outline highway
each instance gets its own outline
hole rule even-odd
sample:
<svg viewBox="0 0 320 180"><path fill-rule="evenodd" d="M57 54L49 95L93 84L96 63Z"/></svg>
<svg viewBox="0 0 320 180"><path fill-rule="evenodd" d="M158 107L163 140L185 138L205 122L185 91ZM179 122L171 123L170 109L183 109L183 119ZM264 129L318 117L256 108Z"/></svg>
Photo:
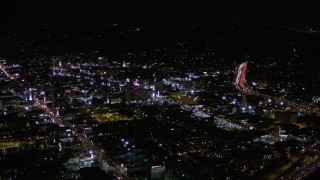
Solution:
<svg viewBox="0 0 320 180"><path fill-rule="evenodd" d="M300 104L280 98L269 96L271 95L266 95L253 90L247 85L246 78L247 66L247 62L243 62L245 63L242 63L236 67L236 75L234 83L234 85L236 89L244 94L257 96L272 102L279 103L283 103L283 105L291 108L291 110L298 111L296 112L303 111L309 114L315 114L320 117L320 111L319 107L304 104ZM320 152L313 146L315 145L312 145L305 148L310 152L316 155L312 158L311 157L311 161L304 162L297 172L293 172L293 175L289 176L289 179L303 179L303 178L308 176L318 169L320 168L320 159L317 154Z"/></svg>
<svg viewBox="0 0 320 180"><path fill-rule="evenodd" d="M290 108L293 111L301 112L302 111L308 114L315 114L320 117L320 111L319 107L305 104L301 104L294 102L281 98L273 97L269 95L263 94L253 90L247 85L246 77L247 67L247 62L244 62L237 66L235 71L236 75L235 82L234 80L234 85L236 89L244 94L248 95L252 95L256 96L261 97L264 99L266 99L270 102L272 102L277 103Z"/></svg>
<svg viewBox="0 0 320 180"><path fill-rule="evenodd" d="M2 72L4 72L7 77L11 79L16 81L17 80L16 77L15 77L7 72L4 65L2 64L0 64L0 68Z"/></svg>
<svg viewBox="0 0 320 180"><path fill-rule="evenodd" d="M54 119L57 124L62 127L67 127L71 129L74 136L75 135L83 144L87 144L89 147L89 149L93 151L93 154L96 154L97 158L96 159L101 165L101 169L105 171L110 171L116 175L118 179L129 179L127 173L126 174L126 169L123 165L122 167L118 164L113 162L110 166L107 162L109 162L110 161L105 154L103 150L96 147L92 141L81 133L78 133L76 128L74 128L75 126L70 124L68 121L64 120L59 116L53 110L48 107L47 107L46 103L41 100L35 95L34 98L36 102L40 104L40 107L46 111L50 116L50 117ZM17 81L17 78L12 75L13 74L8 73L4 65L0 63L0 70L5 73L6 76L12 80Z"/></svg>

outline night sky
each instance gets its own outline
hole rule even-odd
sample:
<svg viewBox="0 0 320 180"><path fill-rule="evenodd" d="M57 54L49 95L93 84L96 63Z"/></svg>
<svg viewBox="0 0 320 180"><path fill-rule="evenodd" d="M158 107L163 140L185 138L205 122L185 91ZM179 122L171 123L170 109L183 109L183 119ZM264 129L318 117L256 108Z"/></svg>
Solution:
<svg viewBox="0 0 320 180"><path fill-rule="evenodd" d="M247 2L230 2L210 4L182 3L133 3L104 3L100 1L93 2L88 0L88 3L76 1L68 1L68 3L60 1L38 1L30 3L13 1L9 3L1 3L1 23L6 27L26 26L41 23L50 23L59 26L79 24L86 26L93 24L120 23L126 24L145 25L159 26L166 25L210 25L220 23L227 23L239 25L268 26L270 25L281 26L319 25L320 19L319 3L314 2L310 3L286 2L259 3Z"/></svg>

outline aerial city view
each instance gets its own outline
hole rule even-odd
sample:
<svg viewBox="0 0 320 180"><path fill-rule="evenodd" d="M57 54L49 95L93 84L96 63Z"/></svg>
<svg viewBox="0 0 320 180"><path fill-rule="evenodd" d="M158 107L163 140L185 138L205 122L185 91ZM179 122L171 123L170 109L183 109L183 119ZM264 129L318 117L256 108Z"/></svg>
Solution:
<svg viewBox="0 0 320 180"><path fill-rule="evenodd" d="M68 3L10 3L1 10L0 47L0 179L51 179L158 179L186 179L190 180L223 179L316 179L320 177L320 23L319 3L302 4L298 3L250 4L237 3L232 6L228 4L150 4L142 5L122 3L118 5L72 1Z"/></svg>

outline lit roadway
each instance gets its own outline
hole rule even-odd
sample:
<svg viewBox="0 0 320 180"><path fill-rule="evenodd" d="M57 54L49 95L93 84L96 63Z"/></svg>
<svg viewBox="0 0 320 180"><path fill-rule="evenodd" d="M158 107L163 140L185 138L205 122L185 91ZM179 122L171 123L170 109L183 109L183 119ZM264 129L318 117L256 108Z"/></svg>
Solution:
<svg viewBox="0 0 320 180"><path fill-rule="evenodd" d="M108 165L108 169L105 165L109 160L107 158L103 153L104 151L96 147L90 139L86 137L81 133L77 133L77 130L69 122L64 120L56 114L53 110L48 107L47 107L46 103L41 100L36 96L34 98L36 102L40 104L41 108L45 110L50 116L50 117L54 119L56 123L63 127L67 127L71 129L73 134L76 135L81 142L87 144L90 148L97 156L97 160L102 166L101 168L106 171L110 170L116 175L118 179L129 179L126 173L123 169L125 169L114 163L112 165ZM11 79L17 81L17 78L7 72L5 66L2 64L0 64L0 70L5 73L6 76Z"/></svg>
<svg viewBox="0 0 320 180"><path fill-rule="evenodd" d="M2 64L0 64L0 69L4 72L7 77L11 79L16 81L17 80L16 77L15 77L7 72L5 69L4 65Z"/></svg>
<svg viewBox="0 0 320 180"><path fill-rule="evenodd" d="M283 103L287 106L296 111L303 111L309 114L315 114L320 117L320 110L318 107L304 104L300 104L280 98L272 97L273 96L263 94L253 90L247 85L246 78L247 66L247 62L245 62L237 66L236 71L236 76L235 80L234 85L236 89L243 93L248 95L252 95L264 98L265 99L269 99L274 102L279 103ZM311 153L316 154L310 161L305 161L300 167L298 171L293 172L293 175L289 176L289 178L297 179L301 179L310 175L311 174L320 167L320 159L317 154L320 152L313 146L315 145L312 145L305 148Z"/></svg>
<svg viewBox="0 0 320 180"><path fill-rule="evenodd" d="M293 110L299 112L299 111L303 111L309 114L315 114L320 117L320 111L319 107L309 105L305 104L301 104L294 102L281 98L273 97L269 95L263 94L253 90L247 85L246 78L247 66L247 62L245 62L237 66L236 71L236 76L234 84L235 88L244 94L257 96L266 99L270 100L276 103L282 103L286 106L291 108Z"/></svg>

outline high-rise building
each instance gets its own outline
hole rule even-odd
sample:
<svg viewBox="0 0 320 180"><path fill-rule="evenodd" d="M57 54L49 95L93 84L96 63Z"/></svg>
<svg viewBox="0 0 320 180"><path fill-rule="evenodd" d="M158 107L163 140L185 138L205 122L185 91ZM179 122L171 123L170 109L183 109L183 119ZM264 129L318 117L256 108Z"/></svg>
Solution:
<svg viewBox="0 0 320 180"><path fill-rule="evenodd" d="M103 67L107 67L109 62L108 63L108 58L106 57L98 57L98 62L99 66Z"/></svg>

